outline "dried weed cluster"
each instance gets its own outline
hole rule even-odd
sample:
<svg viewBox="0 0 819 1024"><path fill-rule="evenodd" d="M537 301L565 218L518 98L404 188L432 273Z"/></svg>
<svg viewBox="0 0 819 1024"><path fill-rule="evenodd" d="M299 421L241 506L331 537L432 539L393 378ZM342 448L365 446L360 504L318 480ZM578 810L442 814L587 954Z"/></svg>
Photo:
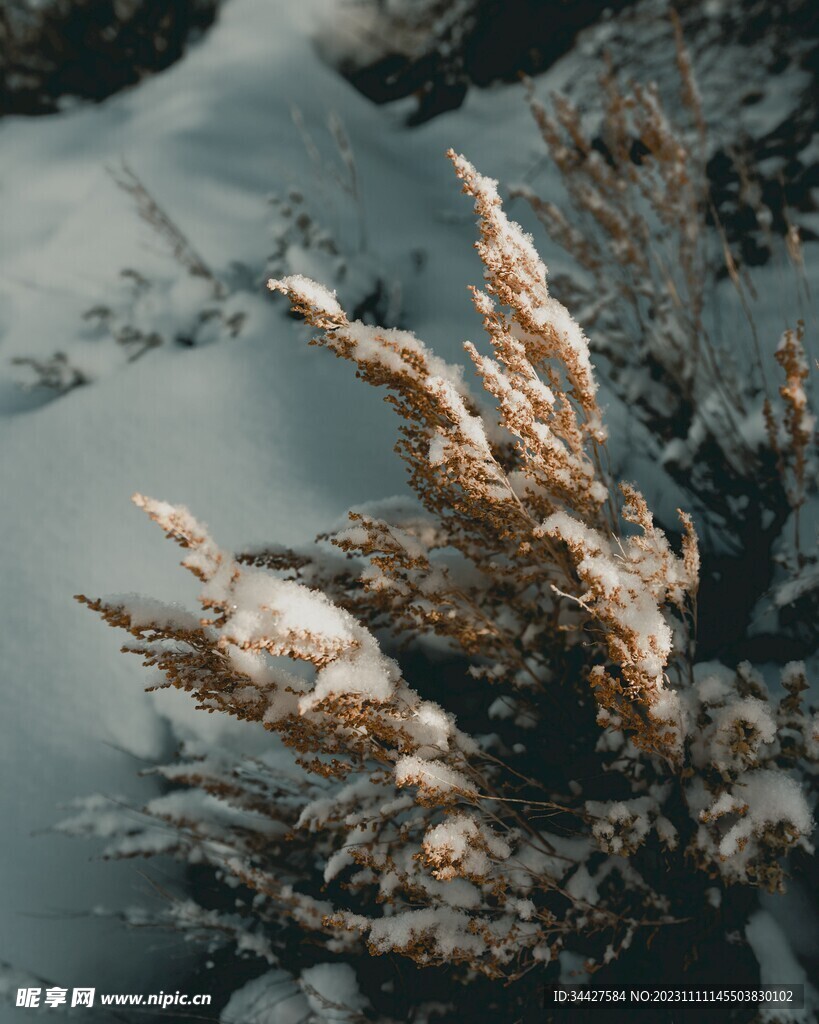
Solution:
<svg viewBox="0 0 819 1024"><path fill-rule="evenodd" d="M452 152L456 172L476 205L485 282L472 293L491 345L491 356L464 346L495 408L474 397L460 367L446 364L411 333L349 320L331 291L299 275L270 282L318 332L314 342L353 363L362 380L384 389L400 420L399 450L417 499L353 512L348 526L307 551L259 550L235 556L221 549L186 509L138 496L135 500L186 552L183 564L201 580L203 617L135 598L85 602L131 636L127 648L158 672L158 684L189 691L202 709L264 725L295 753L302 775L187 742L176 762L159 770L173 787L147 807L144 827L105 815L110 853L119 857L167 851L253 890L253 900L209 929L273 960L286 960L287 921L306 931L328 952L353 955L363 938L371 953L401 952L420 964L461 964L465 973L518 979L569 949L584 955L589 970L602 969L628 948L710 911L716 931L719 902L736 885L782 890L791 850L811 851L811 792L819 750L819 719L804 706L805 667L794 661L783 670L784 699L775 700L753 667L694 663L700 556L692 519L680 512L682 544L676 551L634 486L614 485L606 470L606 434L587 337L547 286L547 272L530 239L504 212L494 183ZM769 415L780 459L798 483L813 430L802 401L804 357L797 331L782 343L784 430ZM662 347L663 372L697 389L701 371L686 340L696 332L697 303L671 293L654 324L675 344ZM395 643L409 651L435 647L468 671L469 684L449 693L401 673ZM669 173L677 173L678 146L666 134L650 92L637 105L659 153L670 153ZM641 265L647 251L633 225L622 221L622 266ZM65 827L73 831L100 831L93 801ZM206 914L174 913L175 926L208 931ZM685 209L656 212L681 222ZM697 273L694 252L682 278ZM460 711L476 728L459 728Z"/></svg>
<svg viewBox="0 0 819 1024"><path fill-rule="evenodd" d="M532 115L566 194L565 208L542 199L532 186L517 186L512 194L528 201L550 237L570 255L576 272L555 281L555 288L592 333L595 352L604 358L608 377L646 427L668 472L696 499L707 528L725 532L737 517L737 504L748 505L746 542L754 529L763 534L777 533L789 511L770 449L762 441L760 410L770 376L753 316L753 288L733 255L713 201L708 172L709 136L679 19L672 13L676 42L680 117L672 120L656 86L621 82L610 67L601 78L602 107L599 124L589 125L581 110L565 96L554 95L548 109L528 86ZM740 340L714 316L714 282L729 275L748 323ZM801 252L798 231L792 226L788 253L795 272L800 273ZM761 224L770 211L757 210ZM763 513L764 507L775 513L771 521Z"/></svg>

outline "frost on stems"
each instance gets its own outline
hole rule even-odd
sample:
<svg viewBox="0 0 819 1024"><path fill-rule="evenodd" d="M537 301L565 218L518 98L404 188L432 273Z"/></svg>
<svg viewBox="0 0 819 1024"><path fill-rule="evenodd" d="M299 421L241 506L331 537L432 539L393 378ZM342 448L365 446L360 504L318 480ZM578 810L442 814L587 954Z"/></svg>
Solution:
<svg viewBox="0 0 819 1024"><path fill-rule="evenodd" d="M65 829L106 835L113 856L164 851L209 866L256 893L245 930L271 938L275 922L288 921L336 952L401 952L422 965L446 963L514 979L579 943L602 943L589 969L610 963L644 931L673 925L692 910L680 904L678 880L699 869L704 884L782 886L790 848L808 849L812 822L805 784L819 753L817 720L804 705L805 666L788 665L778 705L752 667L694 666L692 636L701 564L692 520L682 512L682 548L675 552L637 489L625 483L617 491L602 469L605 436L587 338L548 290L546 270L527 235L504 215L495 184L454 155L455 168L478 212L485 287L473 293L494 355L466 346L496 410L479 405L459 369L442 361L411 333L350 321L332 291L300 276L270 282L319 333L315 343L352 362L365 382L384 388L402 423L399 447L418 501L382 501L352 511L349 523L306 551L259 550L237 557L221 549L188 510L137 495L134 501L186 551L183 563L201 582L201 617L137 597L84 602L133 637L126 648L159 672L159 684L189 691L204 711L221 711L276 733L304 771L292 779L244 755L187 743L176 763L156 769L178 788L146 805L144 827L97 804L82 809ZM470 696L484 698L505 737L460 729L452 712L421 696L375 633L419 647L430 642L468 660ZM592 781L562 778L544 752L559 741L567 756L595 764ZM621 799L595 797L594 777L616 782ZM660 852L669 871L651 871L645 848ZM531 731L545 754L521 760Z"/></svg>

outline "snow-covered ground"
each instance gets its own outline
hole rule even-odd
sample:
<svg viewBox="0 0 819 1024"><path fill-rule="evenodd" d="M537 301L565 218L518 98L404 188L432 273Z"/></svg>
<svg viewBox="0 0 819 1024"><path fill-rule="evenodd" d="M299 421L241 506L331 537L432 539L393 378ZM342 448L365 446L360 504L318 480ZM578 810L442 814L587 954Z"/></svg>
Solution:
<svg viewBox="0 0 819 1024"><path fill-rule="evenodd" d="M0 959L62 986L88 984L119 991L147 991L154 970L168 979L168 945L83 914L91 907L136 902L150 889L137 866L92 862L88 845L45 832L60 818L59 804L93 791L117 792L130 801L151 788L135 772L172 742L161 709L168 696L147 697L139 664L118 654L119 638L72 600L72 595L135 591L181 600L190 598L171 549L128 501L134 490L190 506L227 548L254 541L301 542L333 523L352 504L403 491L403 470L393 455L394 422L379 394L361 387L346 367L306 347L304 329L260 288L266 259L275 247L267 196L298 186L332 230L348 236L359 214L326 168L340 159L326 121L334 111L353 145L371 263L402 286L403 321L448 359L458 359L462 340L481 333L465 287L479 280L472 217L443 152L450 146L465 153L483 172L511 182L526 176L542 154L519 85L471 92L463 108L410 132L403 124L404 108L371 106L318 58L315 33L332 32L333 0L228 0L214 29L174 68L98 106L80 106L43 119L4 119L0 125L0 499L4 678L0 810ZM187 273L109 172L127 165L174 220L217 277L239 283L226 307L247 314L240 334L190 348L176 343L207 287ZM151 283L133 317L164 330L166 343L128 363L127 351L82 319L90 307L121 303L123 268L133 268ZM91 382L60 397L19 390L26 368L12 364L15 356L48 360L58 351ZM556 66L537 87L544 92L596 73L582 49ZM317 163L293 118L293 104L322 157ZM668 509L678 503L672 488L655 483ZM244 278L230 267L237 260L252 270Z"/></svg>
<svg viewBox="0 0 819 1024"><path fill-rule="evenodd" d="M235 300L249 316L239 337L196 348L167 344L128 364L111 338L93 337L81 315L121 290L119 272L127 266L177 291L145 314L173 328L183 321L189 277L106 170L128 163L217 273L239 259L262 275L272 244L267 196L295 185L320 195L324 183L292 120L293 103L328 160L336 157L326 125L328 112L339 114L357 156L367 227L387 265L410 268L405 254L416 248L428 256L424 269L407 273L403 294L413 327L453 358L471 320L465 284L476 277L472 222L443 151L450 143L469 152L491 172L514 172L527 162L514 125L529 124L520 89L503 89L422 131L407 132L398 110L374 108L323 65L314 52L310 36L331 15L332 4L231 0L213 31L175 67L128 93L49 118L3 120L0 197L0 448L2 452L3 710L0 958L53 982L145 991L150 969L164 954L142 935L125 935L116 923L76 918L90 907L135 902L149 890L138 867L95 863L88 845L44 832L62 816L58 804L92 791L118 792L132 799L149 787L135 780L136 771L170 741L136 660L119 656L119 639L72 600L72 595L132 591L183 597L173 552L128 501L134 489L190 505L227 545L257 540L305 541L354 504L402 490L404 474L392 453L395 424L379 396L360 387L345 367L306 348L303 330L256 287ZM92 381L58 398L19 391L25 369L10 363L18 355L47 360L59 350Z"/></svg>

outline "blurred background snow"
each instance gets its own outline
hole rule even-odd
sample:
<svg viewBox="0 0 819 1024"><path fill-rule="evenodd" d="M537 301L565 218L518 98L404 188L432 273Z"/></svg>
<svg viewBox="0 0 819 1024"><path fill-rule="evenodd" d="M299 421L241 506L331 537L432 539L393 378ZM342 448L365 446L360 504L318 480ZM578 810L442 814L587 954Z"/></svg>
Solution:
<svg viewBox="0 0 819 1024"><path fill-rule="evenodd" d="M0 960L56 984L138 992L171 985L186 963L173 943L128 932L88 910L142 900L151 891L138 866L95 862L87 846L49 833L65 803L88 792L119 792L127 802L151 791L136 772L174 744L166 714L183 720L193 709L147 695L138 662L119 656L119 638L71 600L73 595L135 591L188 601L192 592L176 569L174 555L128 500L134 490L190 506L227 548L257 541L299 544L339 519L350 505L404 491L403 470L393 455L394 423L379 394L361 387L345 367L307 348L304 329L263 291L264 276L283 267L323 278L365 317L388 318L415 331L447 359L459 359L461 342L481 332L465 289L480 276L472 218L443 153L450 145L504 184L533 180L542 196L558 197L518 81L503 72L473 88L466 73L449 92L412 79L375 104L362 93L362 70L383 52L380 37L360 51L362 8L344 0L224 0L214 20L171 66L99 101L63 99L37 118L10 110L0 121L0 591L3 601L0 844ZM719 28L744 4L696 3L694 50L716 147L754 140L772 183L786 170L801 183L802 225L812 234L816 147L805 106L816 56L809 32L780 42L770 24L739 38ZM645 0L604 16L596 8L535 72L538 95L568 88L580 102L592 104L604 46L637 74L667 76L673 53L664 3ZM605 393L622 475L637 478L651 504L668 511L680 502L676 490L633 441L617 398ZM562 263L519 202L511 212L531 229L550 266ZM783 328L779 301L765 307L773 337ZM555 26L567 17L562 4L543 1ZM776 288L774 271L761 265L758 288ZM495 58L491 36L483 41L485 66ZM792 57L775 71L775 52Z"/></svg>

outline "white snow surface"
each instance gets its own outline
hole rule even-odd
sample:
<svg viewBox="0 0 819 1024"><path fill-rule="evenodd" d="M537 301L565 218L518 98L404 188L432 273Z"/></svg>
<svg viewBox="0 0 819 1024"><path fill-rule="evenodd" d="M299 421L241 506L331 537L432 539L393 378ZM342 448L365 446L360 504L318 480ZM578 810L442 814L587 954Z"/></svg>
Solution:
<svg viewBox="0 0 819 1024"><path fill-rule="evenodd" d="M252 980L234 992L220 1016L220 1024L303 1024L310 1012L310 1005L292 977L286 971L275 969Z"/></svg>
<svg viewBox="0 0 819 1024"><path fill-rule="evenodd" d="M804 1009L788 1011L788 1019L804 1024L816 1019L815 1015L819 1009L819 994L810 982L804 969L793 954L786 935L773 915L762 908L752 915L745 929L745 935L760 965L760 982L764 985L801 984L805 986ZM776 1022L783 1019L784 1013L773 1010L762 1010L759 1020Z"/></svg>
<svg viewBox="0 0 819 1024"><path fill-rule="evenodd" d="M326 126L331 111L340 116L355 151L369 237L388 264L417 249L426 255L425 269L401 282L407 325L449 363L462 361L461 340L481 333L465 287L481 281L472 214L444 154L450 146L504 184L525 178L543 154L519 85L471 91L463 107L411 132L402 123L407 106L373 107L319 60L315 34L332 32L335 0L227 0L215 27L171 69L98 105L76 105L52 117L0 120L3 161L0 183L0 500L4 677L0 868L0 959L58 986L93 985L104 991L148 991L179 982L180 961L113 922L71 916L97 905L120 906L147 898L149 887L134 866L94 862L84 842L42 833L63 816L58 805L91 792L119 792L135 803L156 792L136 771L171 748L171 731L236 741L235 724L194 712L191 702L179 694L144 695L144 670L118 652L121 639L73 601L71 595L137 592L191 607L197 584L176 568L179 554L128 500L134 489L189 507L228 549L252 542L303 543L338 520L350 506L405 493L404 472L392 453L396 426L379 393L364 388L346 365L307 348L304 327L284 316L284 299L267 296L261 283L271 244L266 228L266 196L296 185L342 227L349 212L306 150L290 111L295 103L326 159L334 157ZM131 267L157 284L151 323L171 336L202 295L106 170L129 165L220 277L238 260L251 269L260 286L230 296L226 305L248 316L240 335L191 348L167 343L129 364L112 339L92 337L81 315L121 290L120 270ZM14 356L48 359L59 350L93 382L52 400L19 390ZM632 425L619 452L621 476L639 479L649 503L668 520L682 499L636 443ZM537 82L540 95L600 70L584 67L582 46ZM280 978L274 973L244 989L242 1019L266 1024L274 1018L245 1010ZM534 237L548 264L555 255L520 203L509 210ZM625 413L603 384L600 391L613 437L623 428ZM540 173L536 184L546 199L558 199L554 181ZM274 740L241 726L253 749ZM406 775L438 765L405 761ZM293 991L291 1010L304 1010L303 995Z"/></svg>

